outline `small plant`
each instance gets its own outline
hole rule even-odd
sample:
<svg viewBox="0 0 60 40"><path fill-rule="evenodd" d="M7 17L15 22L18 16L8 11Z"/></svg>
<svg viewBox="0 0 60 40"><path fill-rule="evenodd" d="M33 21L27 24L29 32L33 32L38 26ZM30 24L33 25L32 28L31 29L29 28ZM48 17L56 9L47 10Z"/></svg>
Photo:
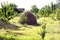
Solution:
<svg viewBox="0 0 60 40"><path fill-rule="evenodd" d="M27 18L23 12L20 16L20 18L19 22L22 24L24 24L26 22Z"/></svg>
<svg viewBox="0 0 60 40"><path fill-rule="evenodd" d="M46 30L46 23L42 26L42 30L43 30L41 34L43 40L44 40L45 35L46 31L45 28Z"/></svg>

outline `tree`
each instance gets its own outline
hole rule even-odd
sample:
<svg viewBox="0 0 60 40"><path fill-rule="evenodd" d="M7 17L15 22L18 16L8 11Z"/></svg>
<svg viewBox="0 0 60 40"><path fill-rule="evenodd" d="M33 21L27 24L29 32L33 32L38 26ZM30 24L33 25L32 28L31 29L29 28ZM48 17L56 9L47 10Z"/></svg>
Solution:
<svg viewBox="0 0 60 40"><path fill-rule="evenodd" d="M36 13L34 14L38 13L39 10L36 5L33 5L31 8L31 12Z"/></svg>
<svg viewBox="0 0 60 40"><path fill-rule="evenodd" d="M17 8L17 5L12 3L8 4L11 6L9 7Z"/></svg>
<svg viewBox="0 0 60 40"><path fill-rule="evenodd" d="M53 4L53 2L51 2L51 7L50 5L46 5L38 11L38 16L40 13L40 16L42 16L46 17L50 15L51 13L55 14L56 10L56 4Z"/></svg>
<svg viewBox="0 0 60 40"><path fill-rule="evenodd" d="M43 16L44 12L44 10L40 9L37 14L38 18Z"/></svg>
<svg viewBox="0 0 60 40"><path fill-rule="evenodd" d="M0 14L0 19L7 23L8 21L17 15L17 13L18 12L14 11L13 6L10 5L10 3L4 3L6 2L2 3L1 2Z"/></svg>
<svg viewBox="0 0 60 40"><path fill-rule="evenodd" d="M52 1L51 3L51 7L50 7L53 13L54 9L55 11L57 6L55 3L54 5Z"/></svg>
<svg viewBox="0 0 60 40"><path fill-rule="evenodd" d="M45 17L49 16L49 15L51 12L50 6L48 5L46 5L46 6L40 9L38 13L38 16L40 13L40 16L44 16Z"/></svg>
<svg viewBox="0 0 60 40"><path fill-rule="evenodd" d="M14 10L15 11L18 13L20 13L24 11L24 8L17 8L17 5L12 3L8 4L10 5L10 8L11 6Z"/></svg>

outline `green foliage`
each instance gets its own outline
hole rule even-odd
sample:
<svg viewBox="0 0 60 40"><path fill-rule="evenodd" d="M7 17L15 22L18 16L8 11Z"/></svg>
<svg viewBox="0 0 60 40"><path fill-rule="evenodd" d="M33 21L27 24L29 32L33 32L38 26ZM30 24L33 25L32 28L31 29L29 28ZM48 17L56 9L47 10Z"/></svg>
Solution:
<svg viewBox="0 0 60 40"><path fill-rule="evenodd" d="M38 22L42 23L43 25L45 23L47 24L45 26L42 26L44 31L45 31L45 37L44 37L44 40L60 40L60 36L59 37L60 33L59 32L60 32L60 29L59 28L60 26L59 25L60 25L60 21L57 20L56 22L55 20L52 19L51 17L43 17L39 19ZM43 31L42 33L44 33ZM42 35L44 35L42 34Z"/></svg>
<svg viewBox="0 0 60 40"><path fill-rule="evenodd" d="M43 40L44 40L44 39L46 32L46 24L43 24L42 27L43 32L41 34Z"/></svg>
<svg viewBox="0 0 60 40"><path fill-rule="evenodd" d="M16 39L12 36L14 35L0 35L0 40L14 40Z"/></svg>
<svg viewBox="0 0 60 40"><path fill-rule="evenodd" d="M56 15L57 14L52 13L48 16L54 18Z"/></svg>
<svg viewBox="0 0 60 40"><path fill-rule="evenodd" d="M20 14L20 18L19 22L26 22L27 17L26 17L24 13L22 13Z"/></svg>
<svg viewBox="0 0 60 40"><path fill-rule="evenodd" d="M12 3L10 3L10 7L17 8L17 5Z"/></svg>
<svg viewBox="0 0 60 40"><path fill-rule="evenodd" d="M15 6L10 6L15 4L5 3L6 2L2 3L1 4L0 13L0 17L3 21L7 22L11 19L17 15L17 11L16 13L13 8Z"/></svg>
<svg viewBox="0 0 60 40"><path fill-rule="evenodd" d="M60 8L60 3L57 3L57 8Z"/></svg>
<svg viewBox="0 0 60 40"><path fill-rule="evenodd" d="M51 8L53 12L57 7L57 4L53 4L53 2L51 2Z"/></svg>
<svg viewBox="0 0 60 40"><path fill-rule="evenodd" d="M46 6L40 10L39 11L38 13L42 16L46 17L49 16L49 15L52 11L49 5L47 6Z"/></svg>
<svg viewBox="0 0 60 40"><path fill-rule="evenodd" d="M31 9L31 12L36 13L34 14L38 13L39 10L36 5L33 5Z"/></svg>
<svg viewBox="0 0 60 40"><path fill-rule="evenodd" d="M51 5L52 6L46 5L38 11L37 16L40 17L47 17L52 13L53 15L56 9L56 4L52 4L54 3L52 1Z"/></svg>
<svg viewBox="0 0 60 40"><path fill-rule="evenodd" d="M42 17L44 13L44 11L43 10L39 10L37 14L38 14L39 17Z"/></svg>
<svg viewBox="0 0 60 40"><path fill-rule="evenodd" d="M57 9L56 16L57 19L60 20L60 9Z"/></svg>
<svg viewBox="0 0 60 40"><path fill-rule="evenodd" d="M44 38L44 40L53 40L53 39L55 40L56 39L56 40L60 40L60 36L59 35L60 35L59 31L60 32L60 29L59 28L60 26L58 27L58 24L57 25L58 21L53 20L51 17L41 17L41 18L39 18L39 20L37 20L39 24L39 23L43 25L37 26L36 27L31 25L22 25L17 22L16 22L16 24L14 23L17 26L19 25L20 28L18 30L13 30L13 31L11 30L12 33L10 34L9 32L10 35L7 36L7 37L11 36L13 39L14 33L20 33L20 34L18 34L14 37L17 38L16 40L43 40L42 37ZM13 22L13 21L17 21L19 19L19 17L15 17L16 19L13 19L13 21L12 21ZM55 36L55 32L57 32ZM13 33L13 35L11 36L11 34ZM44 23L46 23L46 25ZM44 37L43 35L45 35ZM27 27L24 27L27 26ZM44 34L44 33L46 33ZM48 34L48 33L50 33ZM53 33L51 34L51 33ZM60 22L59 22L60 23ZM1 33L1 32L0 32ZM3 33L4 33L4 32ZM22 34L21 34L22 33ZM59 35L58 34L59 34ZM6 37L6 36L5 37Z"/></svg>

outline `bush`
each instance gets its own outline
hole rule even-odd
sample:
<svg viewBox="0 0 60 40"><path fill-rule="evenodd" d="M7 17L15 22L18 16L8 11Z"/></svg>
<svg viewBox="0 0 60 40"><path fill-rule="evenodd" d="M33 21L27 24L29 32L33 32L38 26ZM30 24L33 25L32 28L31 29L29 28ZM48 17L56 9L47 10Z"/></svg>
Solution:
<svg viewBox="0 0 60 40"><path fill-rule="evenodd" d="M19 22L22 24L24 24L26 22L27 18L24 13L22 13L20 14L20 18Z"/></svg>
<svg viewBox="0 0 60 40"><path fill-rule="evenodd" d="M48 16L54 18L56 14L53 13Z"/></svg>
<svg viewBox="0 0 60 40"><path fill-rule="evenodd" d="M16 39L12 36L14 35L0 35L0 40L14 40Z"/></svg>
<svg viewBox="0 0 60 40"><path fill-rule="evenodd" d="M7 22L14 17L17 16L17 12L15 11L14 10L13 6L10 6L13 4L9 3L4 3L6 2L2 3L1 2L0 14L0 18L5 22Z"/></svg>
<svg viewBox="0 0 60 40"><path fill-rule="evenodd" d="M57 9L56 16L57 19L60 20L60 9Z"/></svg>

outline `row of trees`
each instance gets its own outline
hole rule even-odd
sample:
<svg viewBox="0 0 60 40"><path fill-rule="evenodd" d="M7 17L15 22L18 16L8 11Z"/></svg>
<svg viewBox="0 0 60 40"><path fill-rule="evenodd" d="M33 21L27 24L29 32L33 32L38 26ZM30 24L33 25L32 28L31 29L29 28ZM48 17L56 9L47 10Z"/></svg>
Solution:
<svg viewBox="0 0 60 40"><path fill-rule="evenodd" d="M37 17L38 18L42 17L46 17L50 16L51 17L55 17L56 15L60 13L60 12L58 13L57 9L58 11L60 8L57 6L60 4L53 4L53 3L52 1L50 5L46 5L40 9L36 7L38 6L34 5L33 5L31 9L31 12L35 13ZM59 15L58 18L59 17L60 17Z"/></svg>
<svg viewBox="0 0 60 40"><path fill-rule="evenodd" d="M51 2L51 6L49 5L44 5L46 6L40 9L36 7L38 6L34 5L32 7L31 12L38 14L41 16L47 16L55 11L53 10L56 10L56 4L53 4L53 2Z"/></svg>

